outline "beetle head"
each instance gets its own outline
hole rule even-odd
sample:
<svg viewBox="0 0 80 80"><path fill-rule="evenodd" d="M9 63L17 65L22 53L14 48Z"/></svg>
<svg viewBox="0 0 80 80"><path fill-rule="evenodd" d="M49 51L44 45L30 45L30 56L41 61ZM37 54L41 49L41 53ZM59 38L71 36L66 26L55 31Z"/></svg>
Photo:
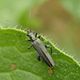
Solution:
<svg viewBox="0 0 80 80"><path fill-rule="evenodd" d="M38 33L36 33L31 30L27 30L27 35L30 39L32 41L36 40L37 34Z"/></svg>

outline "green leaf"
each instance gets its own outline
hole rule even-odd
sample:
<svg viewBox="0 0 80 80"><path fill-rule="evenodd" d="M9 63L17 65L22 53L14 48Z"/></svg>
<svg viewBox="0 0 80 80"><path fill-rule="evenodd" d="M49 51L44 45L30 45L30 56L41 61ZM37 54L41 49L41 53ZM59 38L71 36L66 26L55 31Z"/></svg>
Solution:
<svg viewBox="0 0 80 80"><path fill-rule="evenodd" d="M80 80L80 67L73 59L68 56L67 56L62 52L55 47L54 45L49 42L47 43L51 45L52 45L53 49L53 53L52 55L54 62L55 60L55 65L54 70L52 75L51 76L48 72L48 66L44 63L46 62L41 61L39 62L36 58L36 52L33 48L29 49L27 48L32 44L26 40L28 40L28 38L26 36L26 32L20 30L6 29L0 29L0 80Z"/></svg>

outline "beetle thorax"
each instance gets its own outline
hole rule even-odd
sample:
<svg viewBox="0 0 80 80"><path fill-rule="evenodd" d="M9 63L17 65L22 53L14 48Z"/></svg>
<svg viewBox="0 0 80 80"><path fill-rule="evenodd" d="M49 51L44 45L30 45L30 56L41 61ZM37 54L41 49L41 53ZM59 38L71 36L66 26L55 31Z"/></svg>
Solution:
<svg viewBox="0 0 80 80"><path fill-rule="evenodd" d="M32 33L30 33L28 34L30 38L32 41L36 40L36 38L34 34Z"/></svg>

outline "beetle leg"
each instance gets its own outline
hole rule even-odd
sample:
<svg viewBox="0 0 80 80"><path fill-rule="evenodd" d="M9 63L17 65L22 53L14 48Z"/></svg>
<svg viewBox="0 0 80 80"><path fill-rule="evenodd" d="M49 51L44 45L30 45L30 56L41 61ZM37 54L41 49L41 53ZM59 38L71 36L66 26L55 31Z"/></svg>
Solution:
<svg viewBox="0 0 80 80"><path fill-rule="evenodd" d="M39 34L38 38L41 39L41 36Z"/></svg>
<svg viewBox="0 0 80 80"><path fill-rule="evenodd" d="M30 41L32 40L28 40L26 41Z"/></svg>
<svg viewBox="0 0 80 80"><path fill-rule="evenodd" d="M37 37L37 33L35 33L35 37Z"/></svg>
<svg viewBox="0 0 80 80"><path fill-rule="evenodd" d="M52 47L50 47L51 55L53 51L52 52Z"/></svg>
<svg viewBox="0 0 80 80"><path fill-rule="evenodd" d="M41 59L40 55L37 53L37 58L39 62Z"/></svg>
<svg viewBox="0 0 80 80"><path fill-rule="evenodd" d="M53 51L52 52L52 47L49 45L45 45L45 47L50 49L50 50L51 55Z"/></svg>
<svg viewBox="0 0 80 80"><path fill-rule="evenodd" d="M35 36L36 38L38 34L37 32L33 32L33 33Z"/></svg>
<svg viewBox="0 0 80 80"><path fill-rule="evenodd" d="M31 45L31 46L27 48L29 49L33 46Z"/></svg>
<svg viewBox="0 0 80 80"><path fill-rule="evenodd" d="M41 36L42 35L38 35L38 36L37 39L38 37L41 41L45 41L44 40Z"/></svg>
<svg viewBox="0 0 80 80"><path fill-rule="evenodd" d="M40 62L41 59L39 55L37 58Z"/></svg>

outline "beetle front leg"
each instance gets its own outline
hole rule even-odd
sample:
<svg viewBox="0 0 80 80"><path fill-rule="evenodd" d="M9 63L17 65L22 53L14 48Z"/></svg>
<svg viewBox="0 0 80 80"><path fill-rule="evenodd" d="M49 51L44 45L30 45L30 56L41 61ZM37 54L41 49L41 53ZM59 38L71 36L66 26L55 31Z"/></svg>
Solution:
<svg viewBox="0 0 80 80"><path fill-rule="evenodd" d="M45 38L41 37L41 35L36 36L42 41L44 41L44 39Z"/></svg>
<svg viewBox="0 0 80 80"><path fill-rule="evenodd" d="M38 35L38 38L41 39L41 37L42 36Z"/></svg>

